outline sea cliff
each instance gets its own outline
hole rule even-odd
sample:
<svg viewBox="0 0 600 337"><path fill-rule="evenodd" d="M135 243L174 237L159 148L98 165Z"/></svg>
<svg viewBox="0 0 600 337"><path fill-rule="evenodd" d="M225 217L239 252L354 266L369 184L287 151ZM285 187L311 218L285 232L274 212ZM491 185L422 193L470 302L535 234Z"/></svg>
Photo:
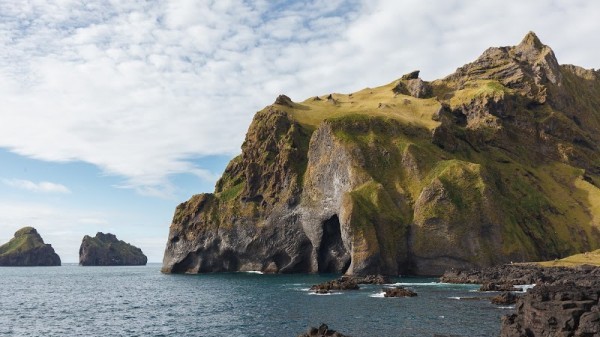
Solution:
<svg viewBox="0 0 600 337"><path fill-rule="evenodd" d="M484 267L515 261L546 260L600 248L600 151L600 72L558 63L553 51L531 32L516 46L488 48L478 59L445 78L429 82L422 80L416 70L387 85L347 94L327 94L296 103L284 95L255 115L242 146L242 153L230 162L212 193L196 195L175 208L161 271L169 273L190 273L257 270L275 273L316 273L441 275L446 269Z"/></svg>

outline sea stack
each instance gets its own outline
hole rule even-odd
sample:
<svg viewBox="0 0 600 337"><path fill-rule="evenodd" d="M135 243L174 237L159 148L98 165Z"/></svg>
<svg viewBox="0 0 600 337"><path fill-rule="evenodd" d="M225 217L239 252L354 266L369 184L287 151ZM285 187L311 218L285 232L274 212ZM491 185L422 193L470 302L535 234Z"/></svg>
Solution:
<svg viewBox="0 0 600 337"><path fill-rule="evenodd" d="M55 252L50 244L45 244L42 238L38 233L34 227L24 227L16 232L13 239L0 247L0 266L60 266L61 262L60 258Z"/></svg>
<svg viewBox="0 0 600 337"><path fill-rule="evenodd" d="M146 265L147 261L147 257L143 254L142 250L130 244L118 239L114 234L97 232L96 237L84 236L79 252L79 264L82 266L114 266L137 265Z"/></svg>

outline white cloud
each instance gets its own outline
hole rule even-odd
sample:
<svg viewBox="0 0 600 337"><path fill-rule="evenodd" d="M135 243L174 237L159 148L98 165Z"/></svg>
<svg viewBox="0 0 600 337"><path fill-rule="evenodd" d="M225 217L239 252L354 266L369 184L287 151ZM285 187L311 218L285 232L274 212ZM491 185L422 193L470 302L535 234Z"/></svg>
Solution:
<svg viewBox="0 0 600 337"><path fill-rule="evenodd" d="M72 193L65 185L55 183L42 181L43 182L36 183L28 180L16 179L2 179L2 181L5 185L34 192L51 193Z"/></svg>
<svg viewBox="0 0 600 337"><path fill-rule="evenodd" d="M598 68L600 48L587 37L600 35L595 15L600 9L600 3L589 1L531 1L429 2L413 0L348 1L258 2L228 1L210 2L182 0L158 2L129 1L119 2L34 1L27 4L0 1L0 96L3 106L0 112L0 146L25 156L50 161L83 161L100 167L105 173L125 177L122 185L149 194L161 195L171 190L169 176L181 173L193 173L204 179L215 179L214 173L207 174L191 160L195 157L218 154L234 155L238 151L253 113L271 102L281 92L297 100L334 91L347 92L386 83L413 69L421 69L423 78L432 79L449 74L457 67L473 59L489 46L516 44L528 30L535 30L545 42L554 48L561 62Z"/></svg>

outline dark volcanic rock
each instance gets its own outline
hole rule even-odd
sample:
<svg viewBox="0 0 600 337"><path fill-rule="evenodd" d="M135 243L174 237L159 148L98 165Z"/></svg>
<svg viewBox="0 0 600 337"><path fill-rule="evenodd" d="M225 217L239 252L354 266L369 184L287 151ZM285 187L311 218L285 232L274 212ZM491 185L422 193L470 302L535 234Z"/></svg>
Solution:
<svg viewBox="0 0 600 337"><path fill-rule="evenodd" d="M0 247L0 266L60 266L61 262L60 258L55 252L50 244L45 244L42 238L34 228L30 227L24 227L16 232L13 239Z"/></svg>
<svg viewBox="0 0 600 337"><path fill-rule="evenodd" d="M314 327L309 328L307 332L297 336L300 337L324 337L328 336L337 337L349 337L329 328L326 324L321 324L318 328Z"/></svg>
<svg viewBox="0 0 600 337"><path fill-rule="evenodd" d="M414 297L418 294L408 289L401 287L396 287L392 288L385 288L384 291L384 297Z"/></svg>
<svg viewBox="0 0 600 337"><path fill-rule="evenodd" d="M490 299L492 304L503 305L508 305L516 303L518 296L515 294L511 292L504 292Z"/></svg>
<svg viewBox="0 0 600 337"><path fill-rule="evenodd" d="M482 284L479 290L483 292L488 291L508 291L508 292L517 290L512 283L502 283L500 284L492 282L489 282Z"/></svg>
<svg viewBox="0 0 600 337"><path fill-rule="evenodd" d="M108 233L106 234L98 232L94 238L86 235L83 239L79 252L80 258L79 264L83 266L112 266L135 265L145 265L147 262L147 258L140 249L125 242L117 239L115 235Z"/></svg>
<svg viewBox="0 0 600 337"><path fill-rule="evenodd" d="M311 286L310 291L320 294L324 294L329 293L332 291L349 290L359 290L359 284L378 284L378 285L390 283L390 279L388 277L381 275L368 275L366 276L343 276L335 280L328 281L320 284Z"/></svg>
<svg viewBox="0 0 600 337"><path fill-rule="evenodd" d="M559 282L552 285L538 285L517 301L515 314L503 317L500 337L519 337L523 336L534 337L559 336L600 336L600 309L598 301L600 292L600 282L595 279L595 285L585 286L570 282L563 283Z"/></svg>

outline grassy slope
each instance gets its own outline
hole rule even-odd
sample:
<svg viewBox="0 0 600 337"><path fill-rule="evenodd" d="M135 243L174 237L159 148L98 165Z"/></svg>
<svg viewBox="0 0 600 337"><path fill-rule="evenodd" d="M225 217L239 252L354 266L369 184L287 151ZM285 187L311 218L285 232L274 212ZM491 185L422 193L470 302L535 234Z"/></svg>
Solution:
<svg viewBox="0 0 600 337"><path fill-rule="evenodd" d="M364 232L366 243L380 241L369 228L401 224L400 228L386 228L393 239L404 235L404 225L413 222L412 206L423 189L437 179L443 183L455 208L462 212L470 210L466 206L480 201L484 190L491 190L498 210L497 218L501 219L502 253L521 260L538 258L536 251L545 250L547 256L560 256L597 247L596 241L590 240L600 224L600 189L583 179L585 171L563 163L542 163L532 160L530 150L516 139L511 152L493 147L478 151L464 144L457 151L447 152L432 143L430 133L439 123L432 118L442 107L436 98L420 99L392 92L398 81L380 87L364 89L354 93L325 95L288 106L276 105L276 109L285 111L305 129L307 136L301 151L307 152L309 135L326 119L330 122L338 138L361 151L366 156L365 171L374 179L371 183L354 191L350 195L357 209L368 209L355 220L357 228ZM454 83L441 81L432 82L435 97L453 108L482 97L501 98L515 93L495 80L476 80L465 83L457 90ZM238 210L234 213L253 214L256 210L245 203L236 202L244 188L243 177L224 177L222 189L216 191L217 199ZM517 112L542 123L548 117L564 118L562 113L553 110L547 105L530 110L523 109ZM406 169L402 160L408 155L413 157L420 173L416 176ZM431 216L444 216L448 209L431 209ZM383 245L393 249L394 241L384 240ZM461 214L461 218L475 218L476 214ZM206 217L220 218L212 214L219 209L215 208ZM578 82L569 77L569 85L574 86ZM382 148L387 154L384 158L379 154ZM599 182L598 177L587 174L594 181ZM586 241L593 241L586 247ZM496 254L489 250L488 255Z"/></svg>
<svg viewBox="0 0 600 337"><path fill-rule="evenodd" d="M36 247L42 246L44 245L43 241L39 240L37 236L35 236L28 234L22 234L24 235L19 235L12 239L7 243L1 246L0 247L0 256L8 255L14 253L26 251Z"/></svg>

